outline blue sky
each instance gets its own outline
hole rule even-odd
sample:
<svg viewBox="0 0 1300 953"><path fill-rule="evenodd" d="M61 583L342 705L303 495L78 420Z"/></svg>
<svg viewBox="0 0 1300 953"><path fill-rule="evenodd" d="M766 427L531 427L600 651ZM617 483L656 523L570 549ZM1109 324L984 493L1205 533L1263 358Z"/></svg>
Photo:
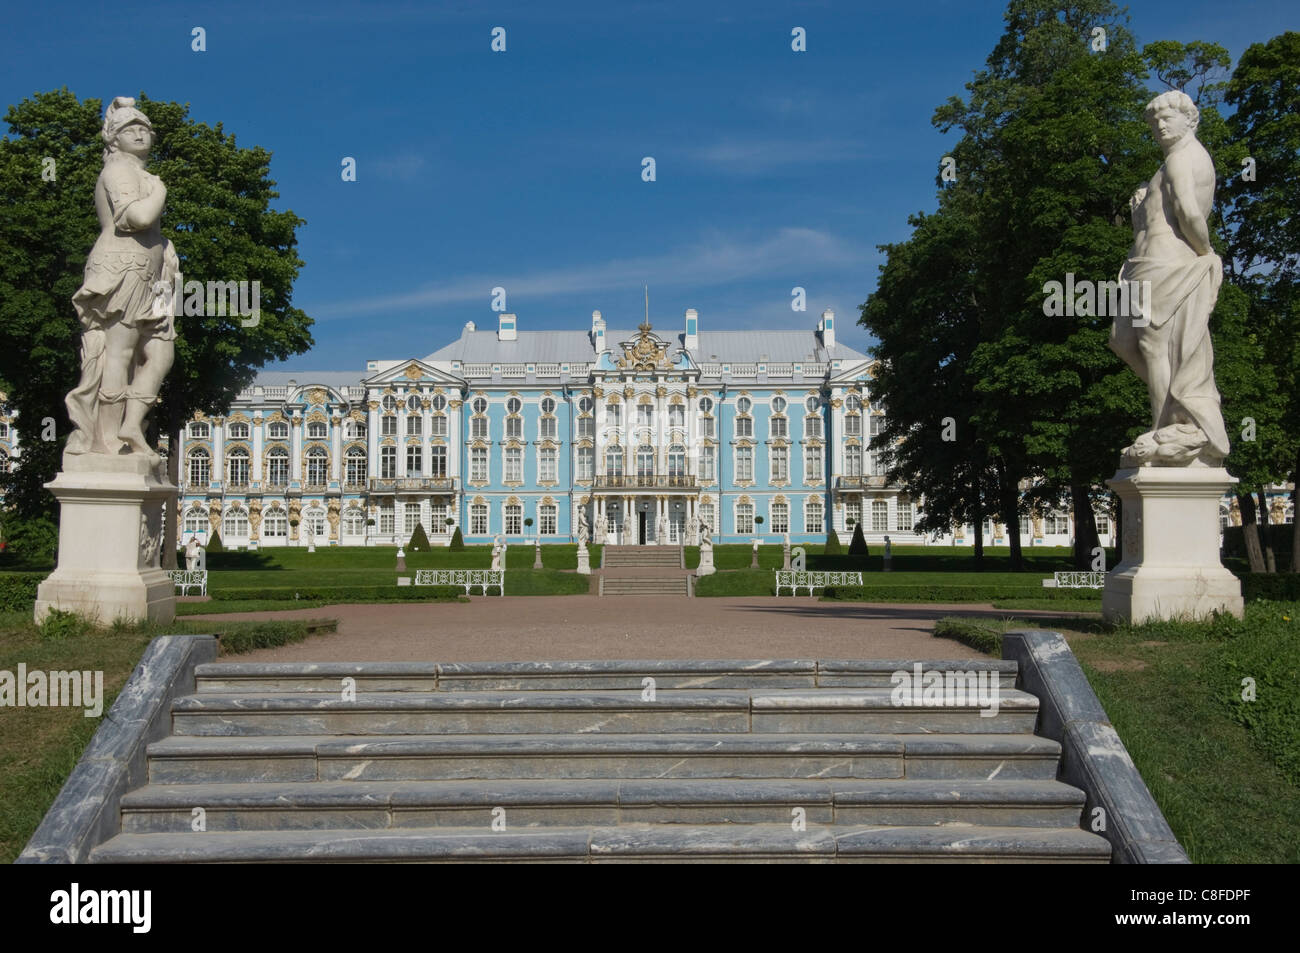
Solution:
<svg viewBox="0 0 1300 953"><path fill-rule="evenodd" d="M315 319L315 349L284 364L283 369L362 370L366 359L421 356L456 338L467 319L494 328L490 289L502 285L521 330L587 327L594 308L615 328L638 324L648 283L652 321L660 330L679 329L685 307L700 310L702 328L813 327L826 306L840 314L840 339L863 350L870 344L856 310L875 286L880 244L906 239L908 214L933 208L937 165L950 142L929 124L934 109L980 69L1002 30L1001 2L651 3L320 3L41 3L14 8L7 17L3 103L64 86L83 98L138 94L190 103L192 116L269 150L280 200L308 222L299 232L302 269L293 301ZM1129 5L1138 42L1216 40L1233 54L1300 24L1295 0L1156 0ZM807 289L807 312L790 311L793 286ZM341 159L357 159L357 182L341 181ZM791 51L791 29L806 29L808 52ZM205 28L207 52L191 51L191 29ZM641 160L656 159L657 182L642 182ZM491 52L491 30L506 29L506 52Z"/></svg>

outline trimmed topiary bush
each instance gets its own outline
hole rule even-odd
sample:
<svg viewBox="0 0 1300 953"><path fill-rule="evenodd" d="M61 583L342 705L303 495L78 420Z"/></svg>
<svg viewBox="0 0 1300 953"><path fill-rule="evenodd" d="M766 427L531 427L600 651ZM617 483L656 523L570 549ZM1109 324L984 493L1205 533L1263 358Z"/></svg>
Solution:
<svg viewBox="0 0 1300 953"><path fill-rule="evenodd" d="M456 527L449 545L449 551L465 551L465 545L460 527Z"/></svg>
<svg viewBox="0 0 1300 953"><path fill-rule="evenodd" d="M848 552L849 556L862 557L866 557L870 554L863 531L861 522L858 522L855 526Z"/></svg>
<svg viewBox="0 0 1300 953"><path fill-rule="evenodd" d="M842 549L837 534L833 528L828 529L826 543L824 549L824 555L838 555L842 554Z"/></svg>
<svg viewBox="0 0 1300 953"><path fill-rule="evenodd" d="M219 531L214 529L211 537L205 548L208 553L219 553L225 551L220 536Z"/></svg>
<svg viewBox="0 0 1300 953"><path fill-rule="evenodd" d="M406 547L407 552L429 552L431 547L424 529L422 523L417 524Z"/></svg>

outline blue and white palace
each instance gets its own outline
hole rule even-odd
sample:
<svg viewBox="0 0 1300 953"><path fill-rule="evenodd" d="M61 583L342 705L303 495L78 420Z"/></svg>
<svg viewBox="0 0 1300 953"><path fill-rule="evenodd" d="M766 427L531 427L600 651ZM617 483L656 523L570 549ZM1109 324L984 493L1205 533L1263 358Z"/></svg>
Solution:
<svg viewBox="0 0 1300 953"><path fill-rule="evenodd" d="M181 436L182 541L219 527L226 546L399 544L408 541L418 522L436 546L459 527L467 543L496 538L573 542L583 509L595 540L650 545L693 543L702 519L718 542L782 538L822 542L831 527L847 538L859 520L870 538L917 542L914 502L901 487L888 486L873 443L884 411L872 403L868 356L836 341L834 313L825 311L815 329L771 331L704 331L695 310L686 310L682 327L669 333L644 322L635 330L610 329L598 311L585 331L524 331L513 314L500 314L495 329L466 324L459 339L422 358L368 361L365 373L265 373L220 418L196 417Z"/></svg>

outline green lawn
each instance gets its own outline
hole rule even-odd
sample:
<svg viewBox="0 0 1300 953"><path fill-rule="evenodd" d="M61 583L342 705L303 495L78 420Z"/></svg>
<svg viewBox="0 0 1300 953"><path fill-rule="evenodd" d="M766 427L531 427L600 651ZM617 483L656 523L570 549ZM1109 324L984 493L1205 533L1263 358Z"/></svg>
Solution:
<svg viewBox="0 0 1300 953"><path fill-rule="evenodd" d="M1210 624L1168 623L1113 627L1079 619L1031 620L948 619L936 626L936 636L944 633L999 657L1001 632L1011 628L1054 628L1064 633L1094 689L1178 839L1195 863L1298 863L1300 855L1300 691L1300 603L1256 602L1248 604L1245 621L1222 618ZM1242 700L1242 678L1255 679L1256 700Z"/></svg>
<svg viewBox="0 0 1300 953"><path fill-rule="evenodd" d="M0 613L0 670L14 672L21 661L29 671L103 671L104 697L100 718L85 717L84 709L67 707L5 708L0 716L0 863L12 863L31 836L152 638L161 634L190 633L219 634L223 654L298 641L316 632L332 630L334 620L302 620L266 622L179 621L166 626L140 625L97 630L72 616L43 627L36 626L29 611Z"/></svg>

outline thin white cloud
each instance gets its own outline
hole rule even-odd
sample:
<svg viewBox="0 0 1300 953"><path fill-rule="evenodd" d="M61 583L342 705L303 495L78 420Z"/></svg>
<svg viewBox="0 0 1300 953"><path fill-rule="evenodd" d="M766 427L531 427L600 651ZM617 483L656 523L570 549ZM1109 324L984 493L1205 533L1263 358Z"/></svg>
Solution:
<svg viewBox="0 0 1300 953"><path fill-rule="evenodd" d="M710 287L782 273L812 273L831 268L862 264L874 260L875 251L854 245L828 232L805 228L783 228L763 239L740 239L718 234L660 255L615 259L600 264L512 274L479 274L390 294L303 307L315 318L324 320L472 302L487 307L493 287L505 287L509 299L545 298L564 295L581 296L648 283L655 288Z"/></svg>
<svg viewBox="0 0 1300 953"><path fill-rule="evenodd" d="M686 153L690 159L710 165L725 167L728 171L746 174L760 174L794 166L867 160L872 155L862 144L848 140L824 140L810 141L795 134L787 138L745 139L731 138L721 140Z"/></svg>

